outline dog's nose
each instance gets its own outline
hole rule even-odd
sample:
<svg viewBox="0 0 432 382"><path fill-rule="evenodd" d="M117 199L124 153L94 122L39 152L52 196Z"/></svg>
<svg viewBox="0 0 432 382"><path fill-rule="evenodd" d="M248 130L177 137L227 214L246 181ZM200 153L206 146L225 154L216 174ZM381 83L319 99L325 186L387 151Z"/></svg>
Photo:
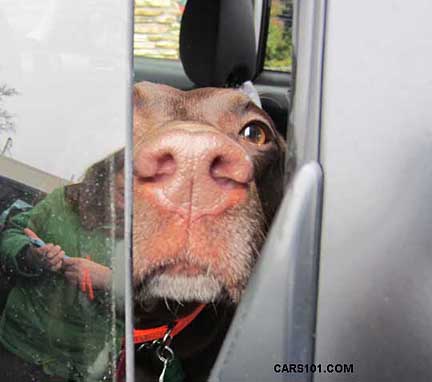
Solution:
<svg viewBox="0 0 432 382"><path fill-rule="evenodd" d="M222 133L211 131L192 131L185 129L175 129L163 133L145 143L138 152L135 158L134 170L136 182L134 191L138 197L150 198L160 207L177 212L195 219L203 215L220 213L240 203L246 199L250 183L253 178L253 167L251 159L244 149L236 142Z"/></svg>

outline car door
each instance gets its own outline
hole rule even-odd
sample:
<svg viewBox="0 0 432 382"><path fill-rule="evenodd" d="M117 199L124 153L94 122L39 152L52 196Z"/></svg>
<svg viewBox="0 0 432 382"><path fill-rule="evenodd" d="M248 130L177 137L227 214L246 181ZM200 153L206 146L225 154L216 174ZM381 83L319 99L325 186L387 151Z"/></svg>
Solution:
<svg viewBox="0 0 432 382"><path fill-rule="evenodd" d="M290 119L296 140L297 167L258 267L236 317L212 375L213 381L267 380L308 381L430 381L429 361L431 352L430 256L431 242L430 144L432 116L428 104L431 94L429 68L432 60L429 19L430 3L423 1L408 2L399 1L367 2L345 1L296 1L295 6L293 109Z"/></svg>
<svg viewBox="0 0 432 382"><path fill-rule="evenodd" d="M429 14L431 10L430 2L420 0L407 3L403 1L360 2L352 1L326 1L326 31L323 73L323 91L320 159L325 174L316 341L316 363L353 363L354 372L346 374L316 374L316 381L428 381L432 378L429 362L432 346L432 313L430 300L431 238L431 126L432 116L428 101L432 95L429 69L432 62Z"/></svg>

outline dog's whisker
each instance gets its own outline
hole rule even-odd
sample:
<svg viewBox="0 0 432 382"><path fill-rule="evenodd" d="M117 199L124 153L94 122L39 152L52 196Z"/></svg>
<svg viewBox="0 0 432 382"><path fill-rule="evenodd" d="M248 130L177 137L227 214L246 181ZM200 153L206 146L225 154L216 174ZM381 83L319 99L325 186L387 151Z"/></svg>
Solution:
<svg viewBox="0 0 432 382"><path fill-rule="evenodd" d="M216 302L211 302L211 306L213 309L216 314L217 312L217 307L215 303Z"/></svg>
<svg viewBox="0 0 432 382"><path fill-rule="evenodd" d="M166 306L168 311L174 313L169 305L167 298L168 297L164 297L164 301L165 305Z"/></svg>

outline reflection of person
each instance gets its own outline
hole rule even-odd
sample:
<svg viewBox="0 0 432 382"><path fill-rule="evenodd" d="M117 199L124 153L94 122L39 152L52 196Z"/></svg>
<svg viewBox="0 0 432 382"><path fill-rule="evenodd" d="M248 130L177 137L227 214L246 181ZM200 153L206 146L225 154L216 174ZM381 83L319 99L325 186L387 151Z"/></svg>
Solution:
<svg viewBox="0 0 432 382"><path fill-rule="evenodd" d="M123 152L119 152L91 167L82 182L55 190L31 210L14 216L0 237L0 259L5 268L16 275L16 285L11 291L0 322L0 374L0 381L70 381L93 380L89 373L95 369L95 362L103 351L114 354L123 332L121 320L113 318L111 287L112 272L111 261L122 233L122 219L116 219L115 215L122 217L122 196L115 184L122 180L114 175L123 167ZM47 244L37 248L29 244L29 237L24 233L24 228L30 228ZM85 277L90 277L94 291L92 299L80 290ZM102 359L109 360L108 354Z"/></svg>

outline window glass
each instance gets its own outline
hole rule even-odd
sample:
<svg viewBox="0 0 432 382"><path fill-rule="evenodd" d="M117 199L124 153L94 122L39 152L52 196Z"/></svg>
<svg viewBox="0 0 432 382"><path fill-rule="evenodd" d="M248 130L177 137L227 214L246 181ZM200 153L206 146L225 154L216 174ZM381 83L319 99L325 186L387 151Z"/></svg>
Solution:
<svg viewBox="0 0 432 382"><path fill-rule="evenodd" d="M45 0L23 1L3 0L0 12L0 44L8 54L2 57L0 70L0 381L90 381L111 380L124 336L122 285L120 278L125 258L123 246L123 161L126 131L128 126L129 68L128 24L120 21L128 19L128 8L123 1L114 2L77 0L73 2Z"/></svg>
<svg viewBox="0 0 432 382"><path fill-rule="evenodd" d="M293 4L292 0L272 0L271 8L271 12L268 33L264 68L267 69L277 71L291 71L292 41L292 18Z"/></svg>

